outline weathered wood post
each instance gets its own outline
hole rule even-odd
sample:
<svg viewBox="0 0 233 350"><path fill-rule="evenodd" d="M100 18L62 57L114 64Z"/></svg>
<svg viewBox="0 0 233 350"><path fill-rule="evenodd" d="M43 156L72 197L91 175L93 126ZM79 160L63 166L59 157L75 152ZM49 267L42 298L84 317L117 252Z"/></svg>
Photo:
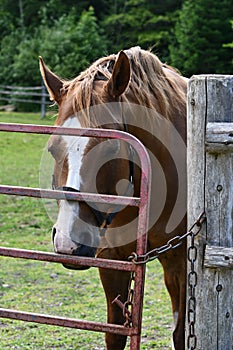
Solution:
<svg viewBox="0 0 233 350"><path fill-rule="evenodd" d="M233 94L233 76L215 75L202 75L192 77L189 82L188 101L188 155L187 160L188 182L188 228L192 225L202 211L206 212L206 222L201 231L195 238L195 245L197 249L197 256L194 262L194 268L197 273L196 281L191 281L196 303L192 303L191 317L192 325L190 330L187 318L186 327L186 349L211 350L233 350L233 229L232 225L233 219ZM190 286L188 286L187 298L189 299ZM188 268L188 274L191 266L189 261ZM195 334L189 337L190 331Z"/></svg>
<svg viewBox="0 0 233 350"><path fill-rule="evenodd" d="M41 119L44 119L46 115L46 97L47 95L46 88L43 82L42 81L41 91L42 89L41 94Z"/></svg>

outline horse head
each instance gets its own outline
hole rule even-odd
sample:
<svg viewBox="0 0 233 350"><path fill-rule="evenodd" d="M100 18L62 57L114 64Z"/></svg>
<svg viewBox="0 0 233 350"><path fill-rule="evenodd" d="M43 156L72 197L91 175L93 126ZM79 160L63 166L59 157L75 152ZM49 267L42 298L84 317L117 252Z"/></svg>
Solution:
<svg viewBox="0 0 233 350"><path fill-rule="evenodd" d="M93 72L89 69L69 83L62 80L49 69L40 57L40 67L43 79L50 95L50 99L58 104L58 116L55 123L56 127L80 128L90 126L105 128L112 128L125 131L124 117L119 102L128 85L130 77L130 64L127 55L122 51L116 56L104 62ZM53 180L53 188L68 191L99 193L111 195L119 194L126 195L132 194L132 167L130 166L131 148L123 141L111 139L101 139L85 137L52 135L48 143L48 150L52 155L55 162ZM90 257L94 257L101 238L101 234L104 228L112 222L118 209L111 207L107 204L97 205L93 203L70 201L65 199L58 202L58 217L52 231L53 244L56 253Z"/></svg>

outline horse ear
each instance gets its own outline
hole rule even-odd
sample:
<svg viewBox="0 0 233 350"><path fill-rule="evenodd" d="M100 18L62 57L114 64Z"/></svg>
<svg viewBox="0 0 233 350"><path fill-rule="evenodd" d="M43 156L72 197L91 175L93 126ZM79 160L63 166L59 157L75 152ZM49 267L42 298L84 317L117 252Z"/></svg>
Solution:
<svg viewBox="0 0 233 350"><path fill-rule="evenodd" d="M50 96L50 100L52 101L56 101L59 105L59 103L61 100L61 90L63 86L63 82L60 79L60 78L50 71L50 70L45 64L41 56L39 57L40 69L42 77Z"/></svg>
<svg viewBox="0 0 233 350"><path fill-rule="evenodd" d="M129 82L130 76L130 63L128 58L124 51L120 51L117 60L114 65L112 75L110 79L107 84L107 88L109 93L113 98L118 97L122 94L123 94L126 89Z"/></svg>

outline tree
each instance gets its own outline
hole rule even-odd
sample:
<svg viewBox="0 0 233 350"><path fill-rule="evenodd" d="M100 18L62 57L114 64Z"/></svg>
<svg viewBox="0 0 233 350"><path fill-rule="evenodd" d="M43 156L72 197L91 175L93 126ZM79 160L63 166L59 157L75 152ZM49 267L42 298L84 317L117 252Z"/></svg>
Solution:
<svg viewBox="0 0 233 350"><path fill-rule="evenodd" d="M170 51L172 63L188 76L194 74L207 73L219 73L223 74L232 73L232 63L230 57L230 49L224 46L224 43L232 41L232 31L230 23L230 16L232 16L233 4L231 0L224 0L220 2L219 0L185 0L175 28L175 35L176 39L170 47Z"/></svg>
<svg viewBox="0 0 233 350"><path fill-rule="evenodd" d="M60 18L61 16L70 12L71 8L75 8L77 19L79 18L83 10L87 10L91 4L91 0L65 0L67 1L59 0L42 0L38 1L32 0L0 0L0 29L1 27L1 22L6 22L6 16L8 17L9 21L14 27L20 27L22 24L22 20L23 18L23 23L28 33L39 27L46 14L47 25L50 25L56 20ZM11 31L10 27L7 31L7 26L4 26L5 29L9 34ZM2 36L2 30L1 33Z"/></svg>
<svg viewBox="0 0 233 350"><path fill-rule="evenodd" d="M128 0L80 0L77 5L77 0L43 0L35 2L34 0L0 0L0 30L2 34L0 40L0 76L2 83L37 85L39 77L35 72L37 68L37 58L39 54L44 56L49 65L52 57L51 67L55 67L57 72L64 76L71 77L97 58L107 53L117 52L122 49L138 45L146 49L156 46L156 51L163 60L168 60L168 46L174 21L174 11L180 7L182 0Z"/></svg>
<svg viewBox="0 0 233 350"><path fill-rule="evenodd" d="M224 44L223 47L225 47L233 49L233 39L232 37L232 42ZM233 20L231 21L232 29L233 31ZM231 55L232 59L232 65L233 63L233 55Z"/></svg>
<svg viewBox="0 0 233 350"><path fill-rule="evenodd" d="M18 53L17 47L19 43L21 40L21 33L15 30L14 29L10 35L5 35L1 42L0 59L0 77L1 85L7 84L8 85L14 85L15 83L14 75L13 71L14 59L15 57Z"/></svg>
<svg viewBox="0 0 233 350"><path fill-rule="evenodd" d="M70 34L72 38L72 45L71 49L65 56L67 74L72 75L76 75L89 66L93 62L97 59L102 56L106 53L106 38L104 35L97 22L97 20L94 14L94 8L91 6L88 11L83 11L81 15L80 19L78 23ZM62 72L62 66L61 69Z"/></svg>
<svg viewBox="0 0 233 350"><path fill-rule="evenodd" d="M105 15L101 23L108 34L109 44L110 51L118 51L120 49L138 45L145 49L149 49L155 47L160 57L164 60L168 60L169 53L168 50L168 43L171 39L172 31L175 22L176 12L181 6L182 0L160 0L156 1L150 0L115 0L109 7L109 13Z"/></svg>
<svg viewBox="0 0 233 350"><path fill-rule="evenodd" d="M61 16L59 19L54 21L53 26L48 26L45 21L35 32L34 36L28 35L24 35L23 39L17 31L6 37L2 42L0 54L0 64L3 68L0 72L0 77L2 84L27 85L39 85L41 80L38 68L38 57L40 54L48 65L50 65L57 74L66 78L71 78L77 75L91 63L105 53L106 49L105 39L101 34L94 14L94 10L91 6L88 11L84 11L77 23L75 11L73 8L69 14Z"/></svg>

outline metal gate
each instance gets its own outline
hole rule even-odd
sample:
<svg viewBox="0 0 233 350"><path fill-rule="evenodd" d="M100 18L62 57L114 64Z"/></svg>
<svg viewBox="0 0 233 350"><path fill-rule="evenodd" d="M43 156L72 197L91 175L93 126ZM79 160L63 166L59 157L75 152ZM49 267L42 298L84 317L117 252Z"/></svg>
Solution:
<svg viewBox="0 0 233 350"><path fill-rule="evenodd" d="M103 332L107 332L122 335L130 336L130 350L140 350L140 344L143 302L145 271L146 264L135 264L132 262L111 260L105 259L70 256L31 250L27 250L3 247L0 247L0 255L10 257L36 260L77 265L97 267L133 272L135 273L134 289L132 309L132 326L128 326L88 321L25 312L9 309L0 308L0 317L38 323ZM143 144L135 137L127 133L115 130L99 129L77 129L58 127L52 127L41 125L13 124L0 123L0 131L40 134L79 136L119 139L124 141L131 145L138 154L141 164L141 174L140 197L112 196L97 194L69 192L65 192L65 198L71 200L101 203L105 203L134 206L139 208L136 254L141 255L146 254L149 209L151 180L151 168L149 156ZM26 196L39 198L58 199L64 200L64 191L0 185L0 194L11 195Z"/></svg>

